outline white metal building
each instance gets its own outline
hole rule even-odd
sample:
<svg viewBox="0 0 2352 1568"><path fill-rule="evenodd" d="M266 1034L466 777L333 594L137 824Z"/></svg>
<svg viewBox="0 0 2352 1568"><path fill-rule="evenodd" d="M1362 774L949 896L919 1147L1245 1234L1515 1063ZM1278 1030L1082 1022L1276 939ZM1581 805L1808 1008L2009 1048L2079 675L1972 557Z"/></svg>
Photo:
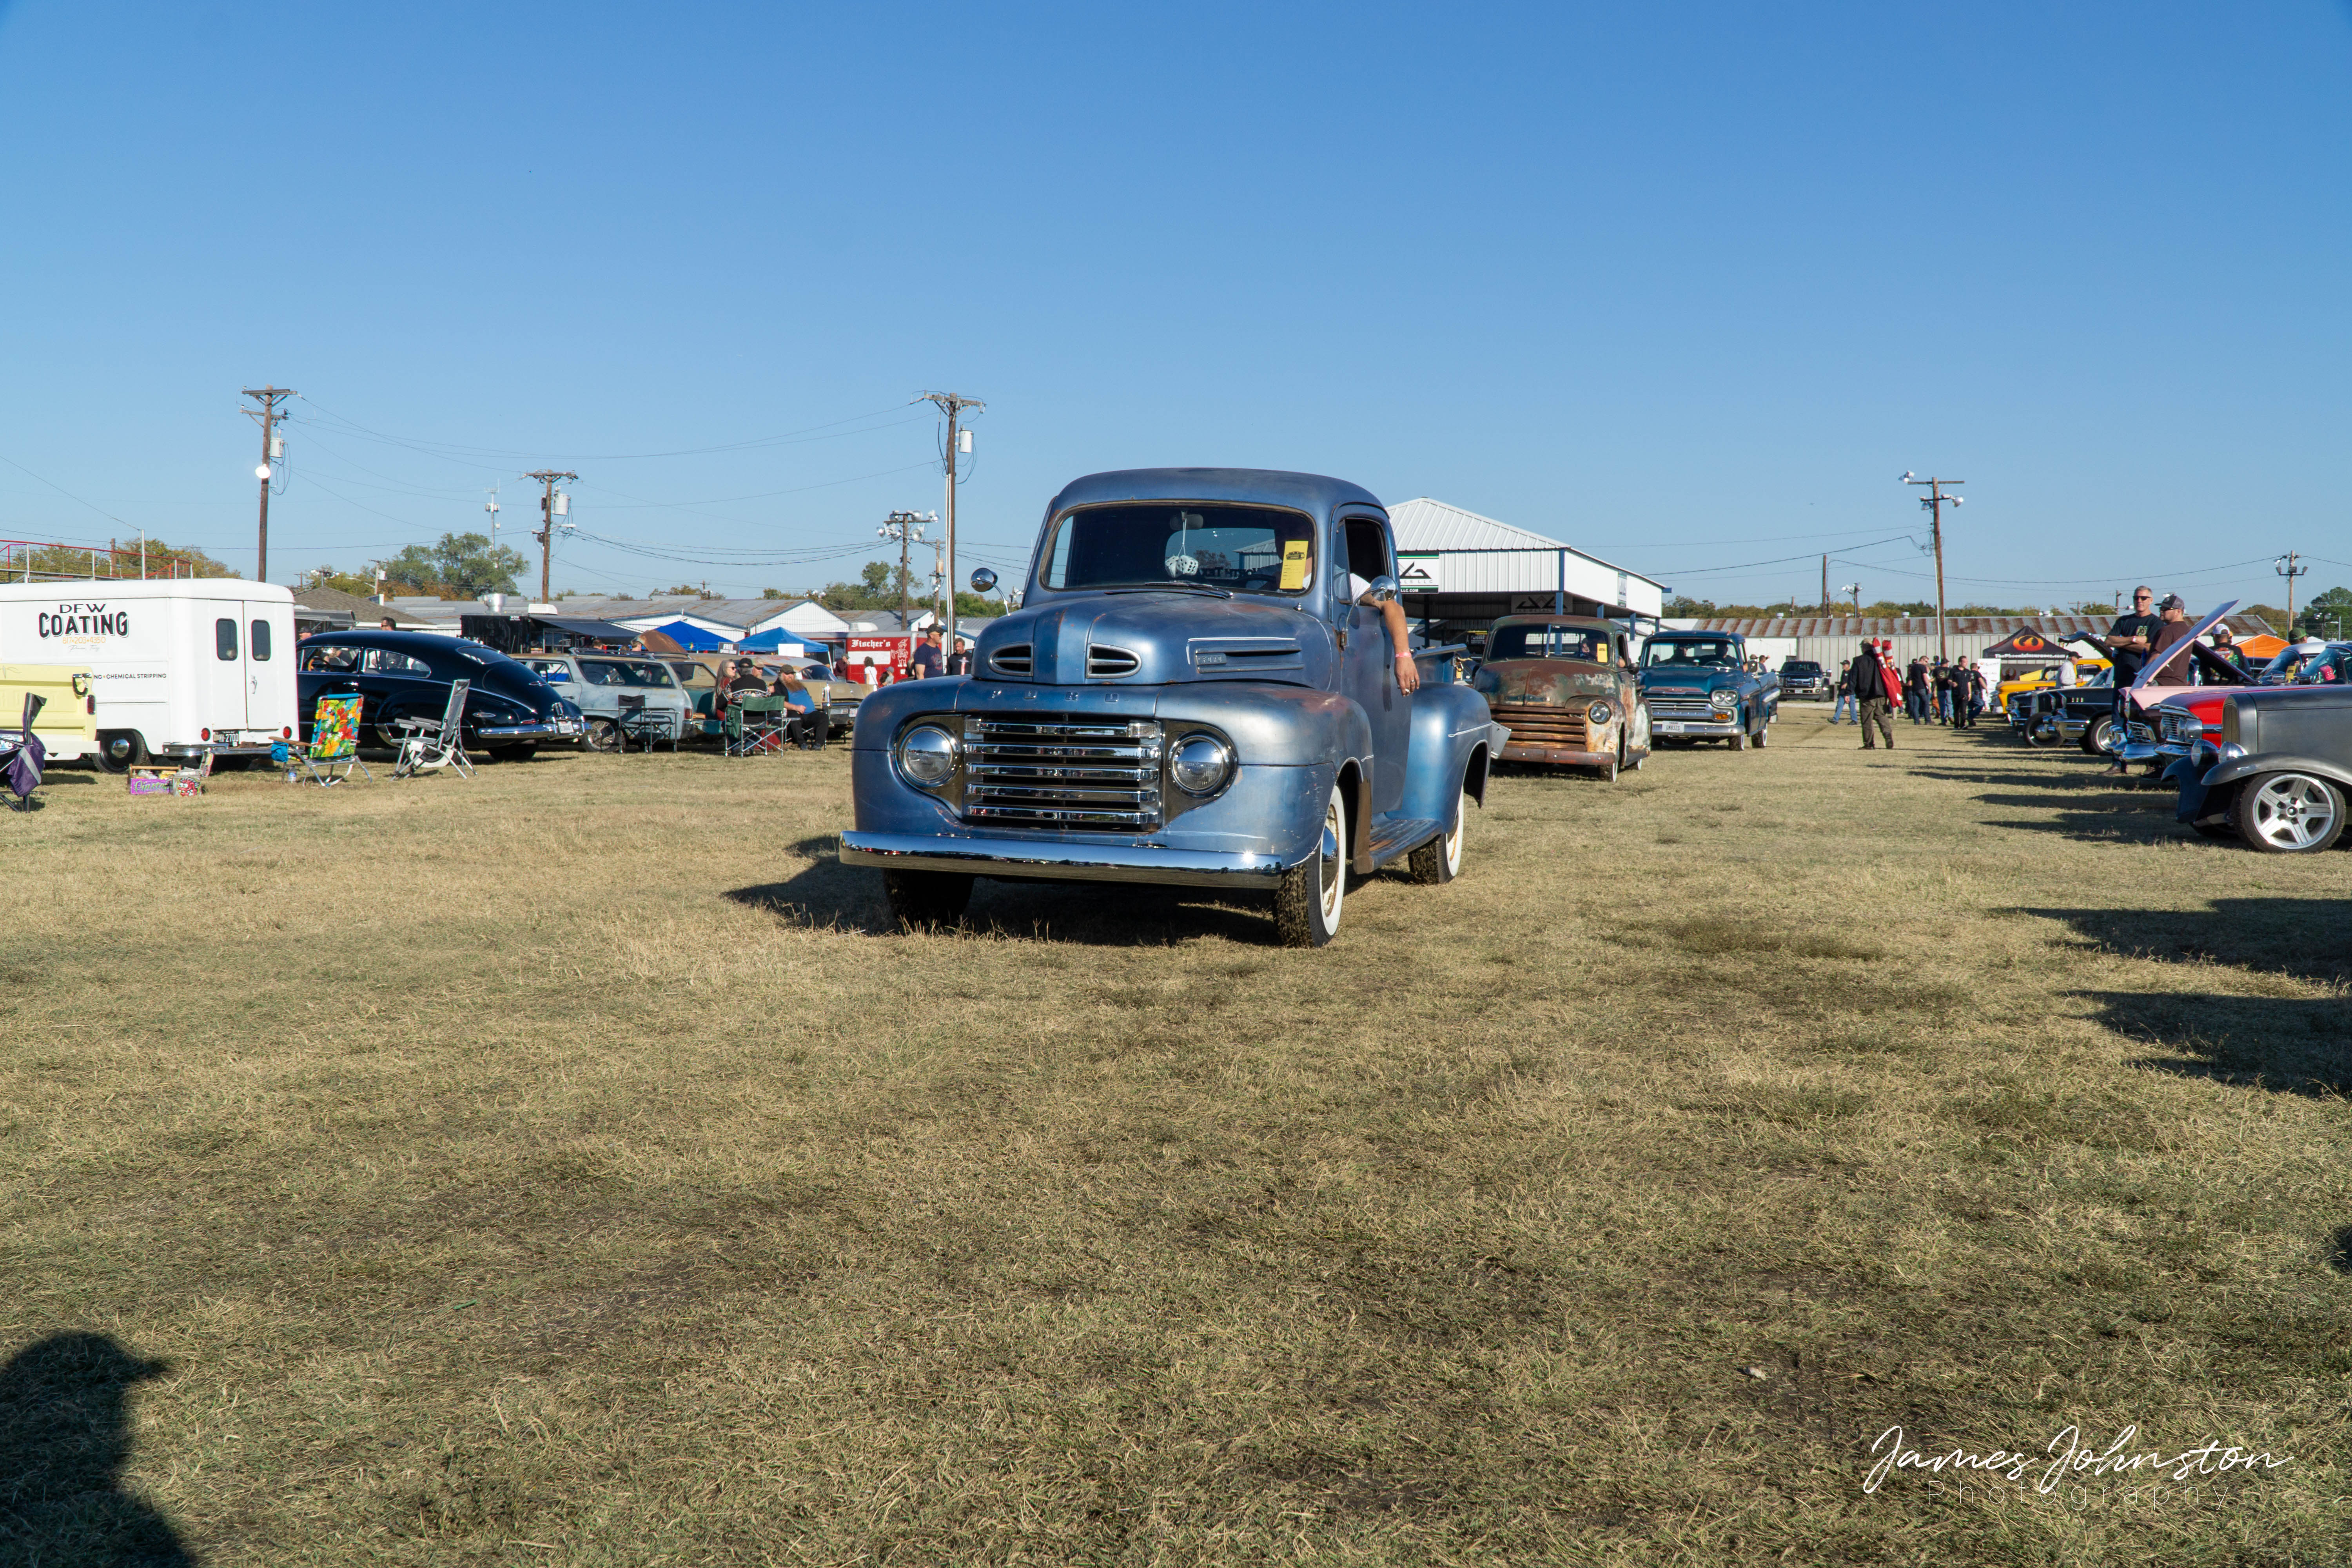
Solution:
<svg viewBox="0 0 2352 1568"><path fill-rule="evenodd" d="M1559 611L1570 614L1633 616L1654 621L1663 608L1664 585L1557 540L1423 496L1388 508L1398 548L1400 578L1409 616L1457 627L1482 627L1504 615Z"/></svg>

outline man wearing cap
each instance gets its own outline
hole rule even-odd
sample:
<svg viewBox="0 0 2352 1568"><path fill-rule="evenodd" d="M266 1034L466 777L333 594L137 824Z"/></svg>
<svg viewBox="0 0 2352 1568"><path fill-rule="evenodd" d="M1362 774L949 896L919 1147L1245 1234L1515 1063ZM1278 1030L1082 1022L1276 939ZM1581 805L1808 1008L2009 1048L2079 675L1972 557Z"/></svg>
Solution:
<svg viewBox="0 0 2352 1568"><path fill-rule="evenodd" d="M1858 702L1864 749L1877 749L1871 727L1874 721L1889 750L1894 749L1885 670L1873 639L1862 639L1860 654L1848 668L1847 683Z"/></svg>
<svg viewBox="0 0 2352 1568"><path fill-rule="evenodd" d="M2149 682L2154 686L2186 687L2191 683L2189 654L2186 645L2190 639L2191 627L2182 598L2177 595L2167 595L2159 605L2159 624L2152 641L2150 659L2158 665Z"/></svg>

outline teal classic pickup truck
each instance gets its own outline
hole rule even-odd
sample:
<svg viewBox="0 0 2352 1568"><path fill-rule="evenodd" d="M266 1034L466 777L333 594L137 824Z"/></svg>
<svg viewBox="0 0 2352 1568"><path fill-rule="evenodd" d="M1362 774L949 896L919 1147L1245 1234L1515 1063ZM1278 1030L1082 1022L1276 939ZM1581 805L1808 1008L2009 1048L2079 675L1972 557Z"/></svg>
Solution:
<svg viewBox="0 0 2352 1568"><path fill-rule="evenodd" d="M1667 630L1650 637L1641 655L1640 682L1650 714L1652 734L1665 744L1685 744L1703 740L1720 740L1735 752L1765 747L1779 706L1780 688L1777 676L1750 669L1744 639L1734 633Z"/></svg>

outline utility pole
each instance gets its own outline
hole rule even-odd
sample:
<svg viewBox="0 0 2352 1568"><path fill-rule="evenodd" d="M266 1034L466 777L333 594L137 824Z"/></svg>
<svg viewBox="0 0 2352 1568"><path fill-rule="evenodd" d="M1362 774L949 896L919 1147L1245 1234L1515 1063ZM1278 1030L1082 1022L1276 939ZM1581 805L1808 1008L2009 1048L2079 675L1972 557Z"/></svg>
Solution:
<svg viewBox="0 0 2352 1568"><path fill-rule="evenodd" d="M900 544L899 593L899 621L901 632L910 638L909 653L911 658L911 583L909 552L914 543L926 542L922 530L923 515L909 511L894 510L877 530L877 535L887 541L895 541Z"/></svg>
<svg viewBox="0 0 2352 1568"><path fill-rule="evenodd" d="M1947 503L1957 507L1963 504L1963 497L1945 495L1945 487L1956 487L1965 484L1965 480L1933 478L1919 479L1907 470L1900 481L1908 485L1927 487L1928 494L1919 498L1920 506L1931 511L1934 552L1936 562L1939 657L1948 660L1943 552L1941 535L1941 507Z"/></svg>
<svg viewBox="0 0 2352 1568"><path fill-rule="evenodd" d="M268 385L260 389L243 389L242 395L261 400L261 408L243 410L258 422L262 431L261 462L255 472L260 483L257 581L267 582L268 528L269 492L273 460L282 457L283 442L274 435L274 426L286 416L277 406L282 401L298 395L292 390Z"/></svg>
<svg viewBox="0 0 2352 1568"><path fill-rule="evenodd" d="M549 602L551 541L556 517L568 515L568 496L559 497L554 488L558 480L576 482L578 476L569 471L541 470L530 473L525 477L542 482L542 527L534 536L541 545L542 558L541 602ZM556 506L559 499L565 503L562 510Z"/></svg>
<svg viewBox="0 0 2352 1568"><path fill-rule="evenodd" d="M947 416L945 480L946 500L945 534L945 584L943 591L943 658L952 660L955 651L955 544L958 456L971 450L969 431L959 434L959 419L965 409L983 410L985 403L951 393L925 392L919 395L935 404Z"/></svg>
<svg viewBox="0 0 2352 1568"><path fill-rule="evenodd" d="M2287 625L2284 635L2292 640L2294 637L2294 578L2309 573L2310 567L2298 565L2299 552L2291 550L2274 560L2274 571L2286 580L2286 607Z"/></svg>
<svg viewBox="0 0 2352 1568"><path fill-rule="evenodd" d="M1828 573L1827 569L1828 556L1825 552L1821 559L1821 600L1822 616L1826 616L1829 611L1829 586L1827 582Z"/></svg>

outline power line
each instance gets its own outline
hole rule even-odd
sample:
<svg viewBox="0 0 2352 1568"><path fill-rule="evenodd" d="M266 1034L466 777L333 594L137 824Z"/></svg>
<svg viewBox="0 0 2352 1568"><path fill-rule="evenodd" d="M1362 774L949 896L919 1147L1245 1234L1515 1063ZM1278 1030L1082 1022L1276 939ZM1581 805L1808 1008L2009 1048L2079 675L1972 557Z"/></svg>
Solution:
<svg viewBox="0 0 2352 1568"><path fill-rule="evenodd" d="M1748 569L1757 566L1784 563L1791 561L1810 559L1814 552L1809 552L1801 554L1764 561L1706 568L1657 568L1677 576L1698 575ZM1916 545L1914 537L1906 534L1890 537L1851 548L1866 549L1891 542L1908 542Z"/></svg>
<svg viewBox="0 0 2352 1568"><path fill-rule="evenodd" d="M34 471L1 456L0 461L5 463L51 489L126 528L136 527L92 502L68 490Z"/></svg>
<svg viewBox="0 0 2352 1568"><path fill-rule="evenodd" d="M917 400L775 436L703 447L634 454L559 453L561 460L620 461L709 455L863 434L919 422L919 416L859 430L841 431L838 426L901 411ZM377 431L319 405L314 398L302 401L367 437L443 457L458 452L485 456L530 458L547 454L478 447L423 437L402 437Z"/></svg>

